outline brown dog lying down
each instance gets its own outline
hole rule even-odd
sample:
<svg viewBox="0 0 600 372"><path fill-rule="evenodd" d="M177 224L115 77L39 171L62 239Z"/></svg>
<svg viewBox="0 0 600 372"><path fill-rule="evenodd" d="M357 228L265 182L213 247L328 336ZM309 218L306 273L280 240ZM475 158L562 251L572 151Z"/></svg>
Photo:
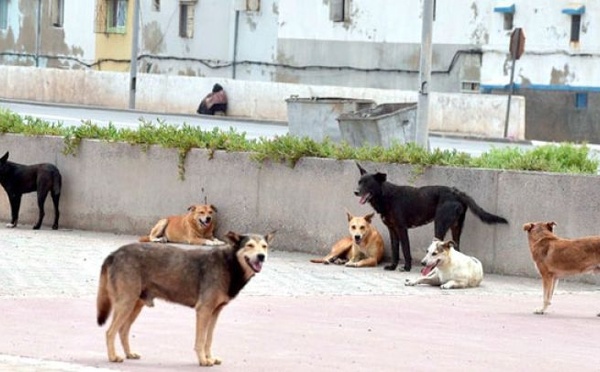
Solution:
<svg viewBox="0 0 600 372"><path fill-rule="evenodd" d="M345 237L335 243L330 252L326 257L318 259L310 259L314 263L323 263L327 264L331 263L340 264L344 264L349 267L375 267L382 260L384 252L384 244L381 235L371 223L374 213L361 217L354 216L347 212L349 237Z"/></svg>
<svg viewBox="0 0 600 372"><path fill-rule="evenodd" d="M532 258L542 278L543 290L543 306L535 311L536 314L543 314L551 303L552 297L559 278L590 272L600 273L600 236L591 236L573 239L560 238L553 233L556 222L531 222L523 225L523 229L527 231L530 250Z"/></svg>
<svg viewBox="0 0 600 372"><path fill-rule="evenodd" d="M215 215L217 210L212 204L199 204L188 207L188 213L184 215L169 216L158 221L151 231L149 236L140 237L139 242L159 242L164 243L168 242L201 245L220 245L225 243L215 238L213 234L216 227L216 220Z"/></svg>

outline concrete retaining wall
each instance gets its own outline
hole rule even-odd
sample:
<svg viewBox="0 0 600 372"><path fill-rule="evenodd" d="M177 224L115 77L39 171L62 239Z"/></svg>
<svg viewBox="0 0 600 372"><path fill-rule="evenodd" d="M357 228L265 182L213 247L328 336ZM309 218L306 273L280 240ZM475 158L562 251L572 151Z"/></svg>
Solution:
<svg viewBox="0 0 600 372"><path fill-rule="evenodd" d="M416 102L418 93L411 91L291 84L152 74L139 74L137 80L136 109L163 113L177 113L194 114L202 97L211 91L213 84L218 82L224 86L229 98L228 115L263 120L288 121L286 100L290 96L306 97L336 97L374 100L377 104ZM129 74L88 70L66 70L11 66L0 66L0 97L7 99L29 100L56 103L86 105L126 109L129 102ZM507 98L493 95L432 93L430 123L430 130L457 134L503 138ZM516 96L512 98L508 136L515 139L525 139L525 100Z"/></svg>
<svg viewBox="0 0 600 372"><path fill-rule="evenodd" d="M207 201L216 205L219 211L220 226L216 234L220 237L229 230L265 232L278 230L275 249L325 254L336 240L347 234L345 208L355 214L365 214L372 211L371 206L361 206L353 193L359 174L354 162L310 158L302 159L293 169L284 164L266 162L262 164L253 161L250 154L217 152L211 160L206 150L192 150L187 157L185 181L178 179L177 150L152 147L145 153L140 147L122 143L108 143L90 140L83 141L75 157L62 155L63 139L58 137L30 137L8 134L0 136L0 153L10 150L11 160L21 163L53 162L61 169L64 182L61 204L61 227L121 233L146 234L160 217L173 214L183 214L190 204ZM537 275L532 264L522 224L529 221L553 220L558 223L557 234L570 237L599 234L598 215L600 204L598 177L437 167L429 169L419 176L414 175L410 166L391 164L375 164L364 162L364 168L388 173L388 180L401 184L416 179L416 185L442 184L455 186L470 194L485 210L508 218L510 225L489 226L482 223L473 214L468 213L461 245L464 252L482 259L486 272L530 276ZM432 224L410 230L413 255L417 261L433 236ZM31 228L38 213L34 193L23 198L19 228ZM9 208L6 193L0 194L0 220L9 221ZM49 228L53 211L48 200L44 230ZM388 233L377 217L376 224L384 235L389 256Z"/></svg>

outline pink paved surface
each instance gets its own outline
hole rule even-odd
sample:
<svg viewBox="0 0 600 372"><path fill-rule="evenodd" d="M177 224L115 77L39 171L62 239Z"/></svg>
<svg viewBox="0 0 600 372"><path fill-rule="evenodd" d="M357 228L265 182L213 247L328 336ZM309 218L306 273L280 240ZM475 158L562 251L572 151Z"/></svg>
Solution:
<svg viewBox="0 0 600 372"><path fill-rule="evenodd" d="M431 287L404 287L404 279L418 273L385 272L380 268L359 270L341 267L310 264L306 255L274 251L264 269L224 311L216 329L213 350L225 363L210 370L221 371L595 371L600 370L598 351L600 328L600 294L594 286L573 282L561 283L548 314L542 316L531 314L541 303L540 280L487 275L481 288L466 290L445 291ZM104 335L106 328L95 324L95 294L99 267L106 254L133 237L83 232L37 232L14 230L0 236L0 371L87 371L86 367L131 371L184 371L199 370L193 349L195 316L192 309L159 301L154 308L145 308L132 330L132 347L143 359L116 364L107 362Z"/></svg>

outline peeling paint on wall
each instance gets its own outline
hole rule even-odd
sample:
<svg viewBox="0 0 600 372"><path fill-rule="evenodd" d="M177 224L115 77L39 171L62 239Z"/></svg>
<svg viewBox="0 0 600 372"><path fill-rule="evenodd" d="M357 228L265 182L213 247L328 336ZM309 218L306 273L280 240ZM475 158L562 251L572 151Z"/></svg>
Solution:
<svg viewBox="0 0 600 372"><path fill-rule="evenodd" d="M477 5L478 4L474 1L471 5L471 9L473 12L473 20L476 20L478 17L479 13Z"/></svg>
<svg viewBox="0 0 600 372"><path fill-rule="evenodd" d="M248 26L251 31L255 31L257 27L257 23L252 17L247 15L246 18L246 22Z"/></svg>
<svg viewBox="0 0 600 372"><path fill-rule="evenodd" d="M565 64L563 69L562 71L555 68L552 68L550 83L552 85L563 85L567 84L574 79L574 74L569 71L569 65Z"/></svg>
<svg viewBox="0 0 600 372"><path fill-rule="evenodd" d="M272 5L272 13L276 15L279 15L279 8L278 3L274 2Z"/></svg>
<svg viewBox="0 0 600 372"><path fill-rule="evenodd" d="M525 87L531 85L531 80L525 76L524 76L521 74L519 74L520 82L521 80L521 85Z"/></svg>
<svg viewBox="0 0 600 372"><path fill-rule="evenodd" d="M156 21L143 25L142 37L143 43L143 49L147 52L152 54L157 53L161 53L165 51L163 40L164 42L164 35L161 29L159 22Z"/></svg>

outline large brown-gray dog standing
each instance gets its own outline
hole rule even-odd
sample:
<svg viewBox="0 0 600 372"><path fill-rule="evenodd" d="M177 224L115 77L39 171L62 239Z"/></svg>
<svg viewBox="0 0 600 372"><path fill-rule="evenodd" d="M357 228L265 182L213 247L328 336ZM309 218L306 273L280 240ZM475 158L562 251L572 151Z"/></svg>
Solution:
<svg viewBox="0 0 600 372"><path fill-rule="evenodd" d="M531 222L523 224L523 229L527 232L530 251L533 260L542 278L543 290L543 306L535 311L536 314L543 314L551 303L554 291L559 278L590 272L600 273L600 236L591 236L572 239L561 238L554 234L555 222Z"/></svg>
<svg viewBox="0 0 600 372"><path fill-rule="evenodd" d="M156 243L134 243L123 246L112 253L104 260L101 270L97 300L97 323L103 326L112 311L112 322L106 333L108 359L112 362L122 362L123 358L117 355L115 348L115 336L119 334L127 359L140 359L139 355L131 351L129 343L129 330L144 306L152 307L154 297L195 308L197 316L195 348L200 366L209 366L222 363L219 359L213 356L211 350L214 329L219 315L224 306L236 296L256 273L260 272L267 257L268 248L273 239L274 232L266 235L250 234L238 234L230 231L226 236L231 244L223 247L187 249Z"/></svg>

